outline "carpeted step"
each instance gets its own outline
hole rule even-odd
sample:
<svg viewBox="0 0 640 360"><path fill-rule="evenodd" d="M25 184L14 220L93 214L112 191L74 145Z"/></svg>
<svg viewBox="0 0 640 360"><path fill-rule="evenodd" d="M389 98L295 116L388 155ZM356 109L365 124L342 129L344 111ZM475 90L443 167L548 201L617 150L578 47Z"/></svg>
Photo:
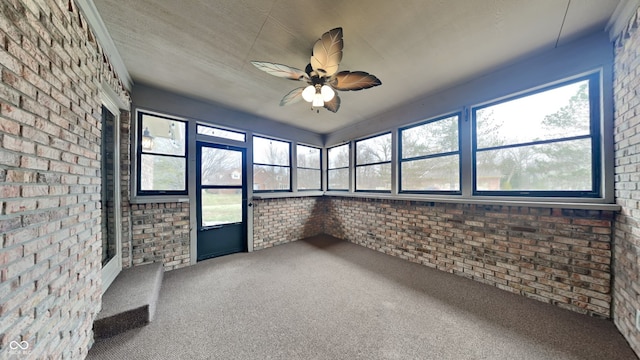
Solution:
<svg viewBox="0 0 640 360"><path fill-rule="evenodd" d="M102 308L93 324L94 338L98 339L109 337L128 330L146 325L153 320L163 276L163 263L152 263L123 270L116 278L104 294L102 298Z"/></svg>

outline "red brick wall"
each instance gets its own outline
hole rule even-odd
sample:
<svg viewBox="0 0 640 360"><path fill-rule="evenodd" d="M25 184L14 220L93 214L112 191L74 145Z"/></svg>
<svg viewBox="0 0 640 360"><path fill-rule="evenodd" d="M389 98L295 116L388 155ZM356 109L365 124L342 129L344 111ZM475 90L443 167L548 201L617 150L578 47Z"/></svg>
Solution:
<svg viewBox="0 0 640 360"><path fill-rule="evenodd" d="M131 244L132 252L132 262L133 266L156 262L163 262L165 271L172 270L190 265L189 202L182 203L131 204L132 238Z"/></svg>
<svg viewBox="0 0 640 360"><path fill-rule="evenodd" d="M324 233L325 203L322 197L300 197L296 198L266 199L253 199L254 223L253 242L254 250L258 250Z"/></svg>
<svg viewBox="0 0 640 360"><path fill-rule="evenodd" d="M636 353L640 355L640 333L635 327L636 310L640 308L640 212L640 137L640 61L640 32L638 26L640 19L640 9L629 26L617 42L615 50L614 79L615 136L615 194L617 203L623 208L617 217L615 225L614 248L614 322Z"/></svg>
<svg viewBox="0 0 640 360"><path fill-rule="evenodd" d="M610 317L611 289L611 239L613 212L501 206L451 204L394 200L385 200L327 197L327 212L326 233L391 255L462 276L518 294L574 311L601 317Z"/></svg>
<svg viewBox="0 0 640 360"><path fill-rule="evenodd" d="M108 82L124 103L130 102L128 96L111 70L110 65L75 5L67 0L51 0L33 1L12 0L0 2L0 205L0 358L84 358L92 341L92 324L101 303L101 147L101 104L99 84ZM11 350L9 344L13 341L27 341L30 347L23 351Z"/></svg>

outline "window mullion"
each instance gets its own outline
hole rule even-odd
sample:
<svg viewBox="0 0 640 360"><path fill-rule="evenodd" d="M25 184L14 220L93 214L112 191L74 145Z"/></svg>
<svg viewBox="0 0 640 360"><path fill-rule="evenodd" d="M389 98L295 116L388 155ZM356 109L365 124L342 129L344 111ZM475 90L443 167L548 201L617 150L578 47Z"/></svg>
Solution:
<svg viewBox="0 0 640 360"><path fill-rule="evenodd" d="M462 196L467 198L471 197L474 190L474 175L473 173L474 169L473 136L473 122L468 108L465 108L461 116L459 123L459 140L460 162L460 185Z"/></svg>

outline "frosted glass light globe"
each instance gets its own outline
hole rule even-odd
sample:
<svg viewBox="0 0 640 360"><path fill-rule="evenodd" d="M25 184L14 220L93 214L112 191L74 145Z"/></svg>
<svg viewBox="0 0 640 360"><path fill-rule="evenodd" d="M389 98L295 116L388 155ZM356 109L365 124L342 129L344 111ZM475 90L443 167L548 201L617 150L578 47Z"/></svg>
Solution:
<svg viewBox="0 0 640 360"><path fill-rule="evenodd" d="M315 88L313 85L309 85L303 90L302 95L303 99L308 102L312 102L314 98L315 92Z"/></svg>
<svg viewBox="0 0 640 360"><path fill-rule="evenodd" d="M323 85L321 88L321 94L324 101L327 102L331 100L332 100L335 95L335 94L334 90L330 87L326 85Z"/></svg>
<svg viewBox="0 0 640 360"><path fill-rule="evenodd" d="M322 94L318 93L317 92L314 96L312 106L315 107L320 107L324 106L324 102Z"/></svg>

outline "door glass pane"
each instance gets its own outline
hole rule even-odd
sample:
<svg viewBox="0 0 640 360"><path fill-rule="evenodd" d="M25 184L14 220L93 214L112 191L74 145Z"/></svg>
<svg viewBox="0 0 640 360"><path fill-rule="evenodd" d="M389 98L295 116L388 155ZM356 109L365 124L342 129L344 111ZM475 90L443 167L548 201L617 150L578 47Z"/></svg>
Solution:
<svg viewBox="0 0 640 360"><path fill-rule="evenodd" d="M202 185L216 185L220 186L229 185L242 185L242 174L243 168L242 157L242 153L238 151L217 148L203 147L201 159L201 177Z"/></svg>
<svg viewBox="0 0 640 360"><path fill-rule="evenodd" d="M242 189L201 189L202 199L201 208L202 218L202 222L201 226L208 226L242 222Z"/></svg>

